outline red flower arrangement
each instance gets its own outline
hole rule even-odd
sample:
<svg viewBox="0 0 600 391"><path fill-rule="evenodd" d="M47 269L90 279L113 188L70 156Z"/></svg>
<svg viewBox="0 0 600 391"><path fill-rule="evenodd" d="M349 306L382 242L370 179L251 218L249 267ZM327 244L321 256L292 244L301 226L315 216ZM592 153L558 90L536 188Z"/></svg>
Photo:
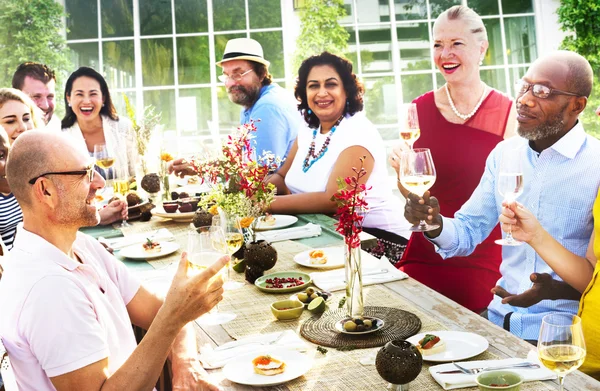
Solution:
<svg viewBox="0 0 600 391"><path fill-rule="evenodd" d="M352 169L356 175L344 179L338 178L338 184L339 190L333 195L332 199L339 206L335 215L339 220L336 226L336 231L343 235L346 245L352 248L356 248L360 246L360 240L359 235L361 231L365 213L368 212L368 205L365 199L367 191L372 189L364 184L359 183L360 179L367 174L364 168L364 162L366 155L360 158L361 164L359 168L353 167Z"/></svg>

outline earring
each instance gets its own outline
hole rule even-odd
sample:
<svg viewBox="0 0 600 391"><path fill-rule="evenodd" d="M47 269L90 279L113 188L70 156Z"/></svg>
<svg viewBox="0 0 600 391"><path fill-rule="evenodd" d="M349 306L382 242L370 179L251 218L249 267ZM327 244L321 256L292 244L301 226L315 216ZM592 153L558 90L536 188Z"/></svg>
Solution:
<svg viewBox="0 0 600 391"><path fill-rule="evenodd" d="M103 107L106 105L102 104L102 108Z"/></svg>
<svg viewBox="0 0 600 391"><path fill-rule="evenodd" d="M346 108L349 108L349 102L347 99L346 104Z"/></svg>
<svg viewBox="0 0 600 391"><path fill-rule="evenodd" d="M71 105L72 104L68 103L68 107L71 107Z"/></svg>
<svg viewBox="0 0 600 391"><path fill-rule="evenodd" d="M483 65L483 59L485 58L481 57L480 60L479 64L480 66Z"/></svg>
<svg viewBox="0 0 600 391"><path fill-rule="evenodd" d="M312 110L310 109L307 110L308 115L312 115Z"/></svg>

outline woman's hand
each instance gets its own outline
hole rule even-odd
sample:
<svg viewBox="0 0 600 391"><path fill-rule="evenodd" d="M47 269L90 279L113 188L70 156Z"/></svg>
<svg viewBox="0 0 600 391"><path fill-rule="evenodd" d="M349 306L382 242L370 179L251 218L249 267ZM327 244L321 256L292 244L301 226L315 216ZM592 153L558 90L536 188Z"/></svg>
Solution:
<svg viewBox="0 0 600 391"><path fill-rule="evenodd" d="M399 172L400 166L399 168L401 154L405 151L410 150L410 148L406 143L402 142L401 143L395 146L390 154L389 158L389 162L392 167L396 172L399 177Z"/></svg>
<svg viewBox="0 0 600 391"><path fill-rule="evenodd" d="M504 201L502 205L502 213L499 218L503 232L512 232L513 238L519 241L526 242L533 246L536 240L538 240L542 237L543 229L534 215L521 204L515 201L510 202Z"/></svg>

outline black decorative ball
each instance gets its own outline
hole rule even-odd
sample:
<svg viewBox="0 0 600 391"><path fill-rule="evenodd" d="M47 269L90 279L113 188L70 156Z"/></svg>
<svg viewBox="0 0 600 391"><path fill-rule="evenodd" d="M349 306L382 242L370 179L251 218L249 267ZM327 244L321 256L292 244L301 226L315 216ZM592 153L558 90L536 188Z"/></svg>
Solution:
<svg viewBox="0 0 600 391"><path fill-rule="evenodd" d="M376 358L376 368L380 376L385 380L393 384L407 384L416 378L421 371L423 361L422 356L416 347L406 340L395 340L389 342L382 348L378 352Z"/></svg>

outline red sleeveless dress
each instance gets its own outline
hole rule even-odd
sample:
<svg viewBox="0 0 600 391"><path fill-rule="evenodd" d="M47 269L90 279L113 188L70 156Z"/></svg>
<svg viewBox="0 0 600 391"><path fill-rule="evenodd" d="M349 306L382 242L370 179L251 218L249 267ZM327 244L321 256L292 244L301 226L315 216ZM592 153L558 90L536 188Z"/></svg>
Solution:
<svg viewBox="0 0 600 391"><path fill-rule="evenodd" d="M441 213L445 216L452 217L469 198L479 183L484 171L486 159L491 151L503 138L512 102L510 98L493 89L485 99L476 114L463 124L454 124L447 121L436 107L433 92L429 92L413 100L417 105L421 135L413 147L430 148L437 173L436 182L430 191L439 201ZM501 237L500 226L496 226L488 238L478 246L470 256L443 259L435 251L433 244L426 239L422 233L413 232L398 267L417 280L471 310L479 313L487 307L492 299L490 291L500 277L499 269L502 247L493 241Z"/></svg>

